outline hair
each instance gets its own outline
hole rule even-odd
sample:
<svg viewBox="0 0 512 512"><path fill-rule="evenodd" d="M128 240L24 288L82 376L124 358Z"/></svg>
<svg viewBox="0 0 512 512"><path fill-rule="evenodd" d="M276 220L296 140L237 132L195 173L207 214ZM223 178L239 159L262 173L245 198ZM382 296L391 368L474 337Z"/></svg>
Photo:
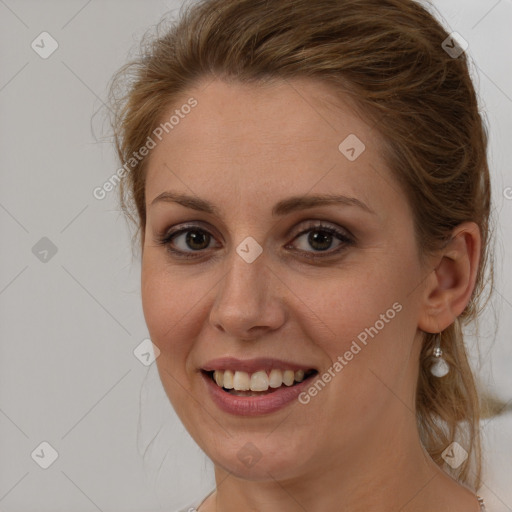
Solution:
<svg viewBox="0 0 512 512"><path fill-rule="evenodd" d="M349 100L376 129L384 144L383 158L401 186L413 210L416 238L421 259L444 246L449 241L453 228L466 221L474 221L479 227L482 239L480 263L472 296L464 311L442 334L443 355L451 367L450 373L440 379L432 375L427 364L435 342L436 333L424 333L416 392L416 413L421 442L435 462L467 487L477 490L481 484L481 445L479 427L482 411L476 384L465 349L462 326L477 318L482 307L482 296L487 284L493 289L493 257L490 220L491 192L487 153L488 136L486 126L479 112L477 96L470 76L468 56L463 51L457 58L446 53L443 44L450 36L428 8L412 0L315 0L313 8L309 0L201 0L181 10L180 17L162 34L143 42L141 55L122 67L114 77L110 89L114 143L121 162L128 162L160 124L165 113L193 86L210 77L237 83L262 84L275 81L311 78L332 86L342 99ZM120 184L120 207L140 230L145 228L145 173L149 156L135 163ZM468 458L455 470L444 464L443 451L456 439L468 453Z"/></svg>

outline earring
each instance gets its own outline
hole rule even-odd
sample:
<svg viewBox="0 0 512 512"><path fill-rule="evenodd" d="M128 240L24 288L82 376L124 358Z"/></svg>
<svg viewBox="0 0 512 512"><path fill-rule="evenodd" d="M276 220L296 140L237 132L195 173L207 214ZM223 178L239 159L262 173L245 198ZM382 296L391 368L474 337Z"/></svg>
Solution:
<svg viewBox="0 0 512 512"><path fill-rule="evenodd" d="M450 369L449 365L446 360L442 356L443 352L440 346L441 340L441 333L439 333L436 342L435 346L433 350L433 355L435 358L435 362L431 365L430 371L434 376L439 378L443 377L449 373Z"/></svg>

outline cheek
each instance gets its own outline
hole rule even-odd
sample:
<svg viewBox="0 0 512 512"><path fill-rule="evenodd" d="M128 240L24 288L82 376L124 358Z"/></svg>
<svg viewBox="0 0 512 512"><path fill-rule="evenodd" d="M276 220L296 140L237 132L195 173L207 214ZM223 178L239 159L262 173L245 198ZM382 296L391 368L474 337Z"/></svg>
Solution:
<svg viewBox="0 0 512 512"><path fill-rule="evenodd" d="M191 354L205 327L214 291L215 280L207 275L200 279L188 268L170 267L161 251L150 249L144 253L141 272L141 294L143 311L147 327L152 341L160 351L161 355L156 361L161 373L164 369L173 375L179 375L184 384L196 369L192 365Z"/></svg>
<svg viewBox="0 0 512 512"><path fill-rule="evenodd" d="M335 334L356 334L358 330L373 323L377 320L380 313L384 313L393 303L399 299L399 287L391 275L377 266L370 268L361 267L347 270L340 274L335 278L303 287L300 296L325 324L333 330Z"/></svg>
<svg viewBox="0 0 512 512"><path fill-rule="evenodd" d="M145 255L143 263L141 277L141 294L144 317L154 343L161 339L164 331L172 325L172 317L175 311L174 305L172 300L173 294L169 293L168 284L165 279L160 278L162 273L154 266L150 264L149 258ZM161 350L164 348L157 343Z"/></svg>
<svg viewBox="0 0 512 512"><path fill-rule="evenodd" d="M187 314L193 309L195 300L193 294L187 292L187 288L191 286L190 280L181 280L179 274L169 272L164 265L156 255L152 255L150 251L146 251L143 258L141 276L141 290L142 306L145 319L152 340L162 353L166 353L172 350L173 355L178 355L184 348L178 342L183 338L176 335L186 322Z"/></svg>
<svg viewBox="0 0 512 512"><path fill-rule="evenodd" d="M319 283L315 286L303 286L298 294L306 304L316 319L314 323L316 332L309 332L310 338L334 361L340 356L346 359L349 366L356 372L369 367L379 368L385 373L392 372L397 359L410 349L410 343L415 331L413 318L414 312L410 308L407 299L413 272L406 264L397 266L390 259L374 266L360 267L346 272L337 279Z"/></svg>
<svg viewBox="0 0 512 512"><path fill-rule="evenodd" d="M187 293L187 288L191 286L190 279L182 279L174 273L169 272L168 267L157 257L152 257L149 251L144 253L141 276L141 287L142 305L146 323L152 342L161 351L156 363L164 389L173 407L179 415L183 416L190 405L189 394L189 375L187 369L190 351L193 345L193 341L197 336L197 323L193 322L194 316L191 312L197 302L192 293Z"/></svg>

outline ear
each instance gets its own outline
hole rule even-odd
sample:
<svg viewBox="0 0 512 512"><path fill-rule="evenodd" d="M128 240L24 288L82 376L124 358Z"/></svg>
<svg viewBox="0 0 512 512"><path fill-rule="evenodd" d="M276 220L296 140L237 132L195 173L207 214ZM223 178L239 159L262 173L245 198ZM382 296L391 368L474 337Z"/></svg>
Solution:
<svg viewBox="0 0 512 512"><path fill-rule="evenodd" d="M440 332L453 323L466 307L474 290L478 268L480 262L481 236L478 225L473 222L465 222L454 228L450 241L436 255L434 261L435 268L426 280L423 291L421 311L418 327L425 332L435 333Z"/></svg>

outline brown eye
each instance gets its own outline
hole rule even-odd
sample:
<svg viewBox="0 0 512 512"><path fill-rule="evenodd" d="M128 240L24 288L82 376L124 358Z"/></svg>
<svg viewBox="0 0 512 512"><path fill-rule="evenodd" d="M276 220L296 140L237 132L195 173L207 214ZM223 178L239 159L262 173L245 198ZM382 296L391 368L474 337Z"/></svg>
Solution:
<svg viewBox="0 0 512 512"><path fill-rule="evenodd" d="M353 243L352 239L346 234L344 232L333 227L322 225L314 225L298 234L295 240L303 239L300 244L299 251L305 253L309 253L308 256L317 257L316 253L329 252L326 254L331 255L338 252L347 246ZM336 241L338 242L334 249L330 251L329 250ZM323 257L320 253L318 256ZM312 251L308 249L314 249Z"/></svg>
<svg viewBox="0 0 512 512"><path fill-rule="evenodd" d="M328 250L331 246L334 240L334 236L330 233L324 230L310 230L307 234L307 244L311 247L317 251L323 251Z"/></svg>
<svg viewBox="0 0 512 512"><path fill-rule="evenodd" d="M300 241L298 252L309 258L320 258L335 255L354 243L353 239L344 231L337 228L322 224L316 224L309 227L298 234L293 241ZM211 243L216 240L210 232L196 225L188 225L167 233L157 240L159 244L165 246L172 255L178 258L194 258L199 257L208 249L212 248ZM330 248L337 242L334 249Z"/></svg>
<svg viewBox="0 0 512 512"><path fill-rule="evenodd" d="M188 252L192 252L201 251L209 248L210 243L213 238L210 233L202 229L195 227L197 228L182 229L168 235L164 241L165 245L172 246L172 251L187 253Z"/></svg>

